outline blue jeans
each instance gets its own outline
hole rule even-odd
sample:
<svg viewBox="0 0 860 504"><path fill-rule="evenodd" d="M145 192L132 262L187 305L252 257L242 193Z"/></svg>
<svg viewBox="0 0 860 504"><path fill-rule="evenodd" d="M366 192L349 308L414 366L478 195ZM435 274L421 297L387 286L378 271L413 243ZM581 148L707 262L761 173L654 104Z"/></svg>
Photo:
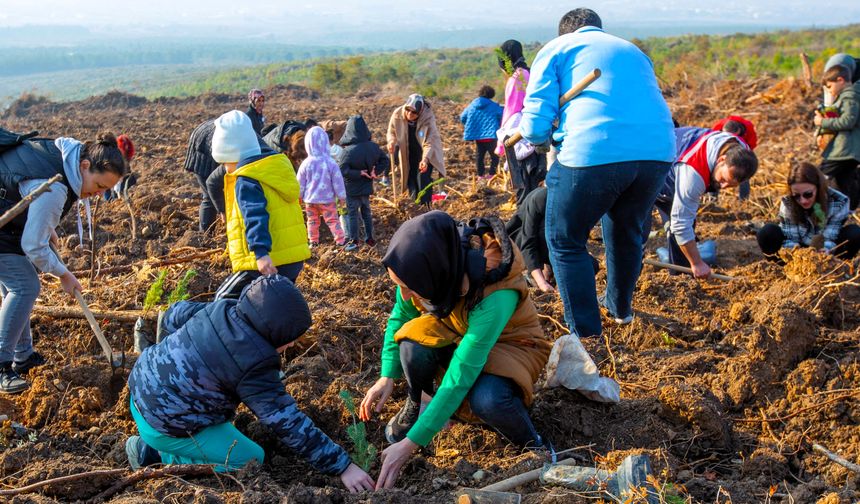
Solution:
<svg viewBox="0 0 860 504"><path fill-rule="evenodd" d="M359 214L364 224L365 238L367 240L373 239L373 227L371 210L369 196L347 196L348 226L347 225L348 240L357 243L360 238Z"/></svg>
<svg viewBox="0 0 860 504"><path fill-rule="evenodd" d="M472 412L484 423L518 446L542 446L543 441L536 431L522 400L520 387L511 379L481 372L465 397L469 402ZM439 348L426 347L410 340L403 340L399 343L401 363L408 386L408 394L418 404L421 400L421 391L431 395L435 393L434 380L440 367L447 367L457 346L451 345Z"/></svg>
<svg viewBox="0 0 860 504"><path fill-rule="evenodd" d="M607 271L606 306L612 316L622 318L632 314L632 296L641 270L643 225L655 201L658 191L664 183L671 164L667 162L647 161L634 161L587 167L567 167L557 161L547 175L546 235L551 262L565 310L565 319L569 329L580 337L600 335L602 331L593 267L586 247L590 232L600 219L602 226Z"/></svg>
<svg viewBox="0 0 860 504"><path fill-rule="evenodd" d="M37 297L40 291L40 282L35 268L25 256L14 254L0 254L0 295L2 295L2 304L0 304L0 363L8 363L13 361L22 362L28 358L33 352L32 339L30 327L30 316Z"/></svg>

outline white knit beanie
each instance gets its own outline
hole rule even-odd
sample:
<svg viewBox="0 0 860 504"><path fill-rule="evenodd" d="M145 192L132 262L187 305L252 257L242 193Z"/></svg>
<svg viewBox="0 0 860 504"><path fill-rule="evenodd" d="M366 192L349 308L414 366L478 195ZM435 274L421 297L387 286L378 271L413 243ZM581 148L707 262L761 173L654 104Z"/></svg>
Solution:
<svg viewBox="0 0 860 504"><path fill-rule="evenodd" d="M233 110L222 115L215 120L215 128L212 140L212 158L219 163L234 163L246 158L259 155L261 150L257 136L252 127L250 119L246 114L238 110Z"/></svg>

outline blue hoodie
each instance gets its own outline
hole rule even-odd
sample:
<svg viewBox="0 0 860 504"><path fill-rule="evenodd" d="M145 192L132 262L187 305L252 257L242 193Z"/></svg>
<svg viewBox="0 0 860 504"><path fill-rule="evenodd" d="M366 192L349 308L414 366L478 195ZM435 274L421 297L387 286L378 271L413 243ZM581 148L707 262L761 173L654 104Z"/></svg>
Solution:
<svg viewBox="0 0 860 504"><path fill-rule="evenodd" d="M460 116L460 120L464 125L464 140L471 141L496 138L496 132L500 127L503 109L499 104L487 98L482 97L478 97L471 102L463 111Z"/></svg>

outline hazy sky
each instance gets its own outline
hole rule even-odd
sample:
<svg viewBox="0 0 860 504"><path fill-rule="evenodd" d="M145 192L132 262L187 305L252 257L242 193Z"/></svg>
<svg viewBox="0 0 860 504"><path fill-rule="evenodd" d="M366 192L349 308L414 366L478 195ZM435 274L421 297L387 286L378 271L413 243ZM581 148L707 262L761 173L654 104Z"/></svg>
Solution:
<svg viewBox="0 0 860 504"><path fill-rule="evenodd" d="M18 26L26 24L66 24L83 25L95 31L102 31L107 27L145 28L149 26L196 25L242 26L244 30L256 24L280 25L286 35L292 29L346 30L372 26L412 27L421 26L427 29L457 29L482 28L495 24L556 25L561 14L581 3L555 0L426 0L421 1L369 0L344 1L340 0L260 0L249 2L233 0L126 0L122 1L72 0L0 0L0 26ZM827 0L825 9L822 3L808 0L607 0L589 3L602 17L607 28L613 24L660 23L698 24L719 23L811 26L860 22L860 0ZM512 15L511 5L519 5L521 10Z"/></svg>

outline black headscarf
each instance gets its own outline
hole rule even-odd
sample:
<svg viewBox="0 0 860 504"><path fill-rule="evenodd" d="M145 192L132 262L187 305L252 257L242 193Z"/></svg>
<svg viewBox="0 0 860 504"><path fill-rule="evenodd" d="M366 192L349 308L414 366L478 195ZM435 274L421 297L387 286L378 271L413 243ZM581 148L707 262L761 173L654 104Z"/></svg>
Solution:
<svg viewBox="0 0 860 504"><path fill-rule="evenodd" d="M509 59L511 64L514 69L519 68L530 70L524 58L522 45L519 41L511 39L504 42L500 47L501 52ZM498 57L498 63L501 69L507 71L505 58Z"/></svg>
<svg viewBox="0 0 860 504"><path fill-rule="evenodd" d="M457 222L445 212L435 210L411 219L402 224L392 237L382 263L399 277L408 288L429 301L433 306L428 308L432 314L440 318L448 317L461 295L462 280L465 273L466 254L460 238Z"/></svg>

